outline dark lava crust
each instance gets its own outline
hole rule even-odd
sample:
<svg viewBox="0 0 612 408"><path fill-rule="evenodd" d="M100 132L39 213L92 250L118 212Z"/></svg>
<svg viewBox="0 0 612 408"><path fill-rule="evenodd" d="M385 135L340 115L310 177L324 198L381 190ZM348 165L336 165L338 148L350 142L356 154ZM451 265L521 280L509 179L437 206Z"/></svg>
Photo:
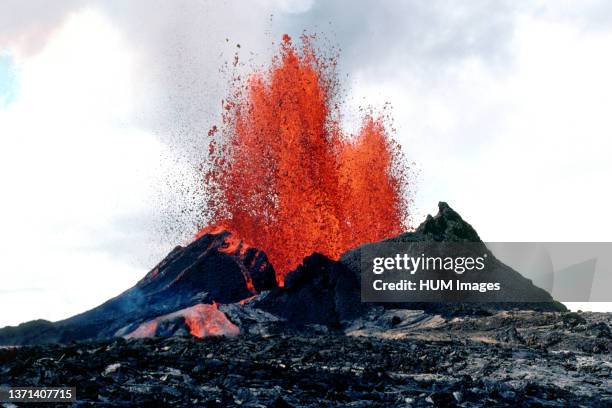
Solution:
<svg viewBox="0 0 612 408"><path fill-rule="evenodd" d="M502 312L494 316L455 318L438 327L413 331L391 318L388 326L397 326L391 331L372 332L368 335L325 335L309 336L285 331L264 336L244 335L232 339L179 337L127 340L121 339L63 345L31 346L0 350L0 385L39 386L76 386L78 401L74 406L292 407L348 407L517 406L564 407L568 406L609 407L612 403L610 314L578 313ZM390 333L394 336L404 333L404 338L386 338Z"/></svg>

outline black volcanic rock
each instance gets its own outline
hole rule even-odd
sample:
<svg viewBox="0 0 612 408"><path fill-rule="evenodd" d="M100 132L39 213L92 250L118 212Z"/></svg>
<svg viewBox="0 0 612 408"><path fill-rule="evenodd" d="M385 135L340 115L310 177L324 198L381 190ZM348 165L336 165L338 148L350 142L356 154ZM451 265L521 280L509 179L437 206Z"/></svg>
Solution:
<svg viewBox="0 0 612 408"><path fill-rule="evenodd" d="M482 242L473 227L462 219L460 215L456 212L445 202L439 202L438 206L439 210L436 216L428 215L425 221L413 232L404 233L392 238L388 239L382 242L424 242L428 241L449 242ZM361 270L361 249L371 244L366 242L365 244L356 248L350 250L341 255L340 262L350 270L360 279Z"/></svg>
<svg viewBox="0 0 612 408"><path fill-rule="evenodd" d="M567 310L562 304L553 300L552 296L516 271L496 259L481 240L474 228L445 202L439 202L439 213L435 216L428 215L425 221L413 232L408 232L389 239L382 242L396 243L427 242L474 243L474 248L479 248L479 253L486 253L488 257L488 266L486 270L481 272L471 271L466 281L478 282L486 279L496 282L500 282L505 291L505 298L521 298L525 302L497 302L495 292L486 295L480 294L462 294L460 298L452 299L454 303L444 302L439 303L423 302L387 303L382 305L386 307L426 310L432 312L447 314L479 313L485 310L508 310L512 309L554 311L563 311ZM340 258L340 263L350 270L360 282L361 275L361 251L374 243L367 243L361 246L346 252ZM472 303L476 298L486 300L488 303ZM447 278L452 279L454 273L450 270Z"/></svg>
<svg viewBox="0 0 612 408"><path fill-rule="evenodd" d="M361 301L359 283L353 274L343 265L330 259L323 255L316 253L303 259L303 264L286 276L284 288L276 288L256 301L254 307L261 309L285 319L291 325L319 324L334 327L340 327L341 323L353 319L362 313L365 307Z"/></svg>
<svg viewBox="0 0 612 408"><path fill-rule="evenodd" d="M482 241L473 227L468 223L455 211L446 202L439 202L438 207L438 214L434 216L428 215L425 221L413 232L407 232L383 241L384 242L426 242L430 241L443 242L472 242L481 243ZM361 259L361 249L371 244L366 242L365 244L356 248L350 250L341 255L340 262L342 263L357 275L360 275Z"/></svg>
<svg viewBox="0 0 612 408"><path fill-rule="evenodd" d="M244 335L226 339L150 338L135 340L111 339L93 342L0 349L0 385L19 387L77 386L77 401L71 406L206 407L264 407L281 406L304 407L492 407L610 407L612 403L610 380L612 342L585 331L576 332L559 322L564 313L504 312L490 316L453 319L438 328L413 332L396 332L399 328L359 336L295 334L280 333L272 336ZM612 314L583 313L585 324L609 327L612 323ZM547 340L552 336L563 341L552 344Z"/></svg>
<svg viewBox="0 0 612 408"><path fill-rule="evenodd" d="M116 297L93 309L65 320L54 323L42 320L29 322L16 327L8 327L0 330L0 344L12 345L108 338L115 336L118 330L136 326L145 321L202 303L233 303L253 295L259 291L268 290L276 287L275 273L264 252L246 246L240 241L233 238L229 232L224 232L206 234L185 247L177 247L133 287Z"/></svg>
<svg viewBox="0 0 612 408"><path fill-rule="evenodd" d="M413 232L406 233L391 239L397 241L410 241L414 240L423 241L467 242L479 242L481 241L477 233L471 225L463 220L461 216L456 212L445 202L439 202L438 206L439 210L438 214L435 216L428 215L425 221Z"/></svg>
<svg viewBox="0 0 612 408"><path fill-rule="evenodd" d="M209 299L221 303L233 303L253 295L253 291L248 286L247 280L251 281L256 292L270 289L276 286L275 273L266 256L262 251L249 247L232 237L229 232L223 231L216 234L206 234L186 247L177 247L136 285L140 293L157 302L168 304L170 299L182 304L201 293L206 293Z"/></svg>

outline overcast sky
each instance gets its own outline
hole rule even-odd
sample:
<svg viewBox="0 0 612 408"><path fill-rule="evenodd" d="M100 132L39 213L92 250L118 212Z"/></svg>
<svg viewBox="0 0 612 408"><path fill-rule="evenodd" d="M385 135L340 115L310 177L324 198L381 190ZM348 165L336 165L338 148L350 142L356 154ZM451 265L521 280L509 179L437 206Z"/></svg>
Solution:
<svg viewBox="0 0 612 408"><path fill-rule="evenodd" d="M189 211L198 200L194 166L205 152L203 135L219 118L219 105L226 89L225 75L218 70L237 53L252 66L266 63L282 33L298 36L303 30L324 34L325 40L341 49L340 70L346 95L344 118L347 129L358 127L357 107L392 105L397 136L410 160L417 162L419 177L414 218L418 221L436 210L437 201L446 200L489 241L611 241L610 195L612 114L612 3L605 1L461 1L224 1L83 1L4 0L0 4L0 253L2 261L0 296L0 326L37 318L60 319L90 308L130 287L174 246L183 243L194 232L197 215Z"/></svg>

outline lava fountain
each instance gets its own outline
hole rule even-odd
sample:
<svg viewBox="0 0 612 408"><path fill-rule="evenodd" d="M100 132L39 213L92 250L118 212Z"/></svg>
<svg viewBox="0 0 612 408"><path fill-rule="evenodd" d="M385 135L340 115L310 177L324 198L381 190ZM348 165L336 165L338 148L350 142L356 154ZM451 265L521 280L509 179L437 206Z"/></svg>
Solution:
<svg viewBox="0 0 612 408"><path fill-rule="evenodd" d="M210 226L200 231L198 237L212 228L225 228L248 244L265 251L277 274L277 281L282 285L285 275L300 263L304 257L316 251L334 259L351 247L396 235L407 228L408 212L408 169L399 146L388 132L384 116L365 115L360 130L354 135L345 134L339 126L338 83L335 57L321 57L312 44L313 36L301 36L301 46L294 45L290 37L286 34L268 69L254 72L246 79L233 84L233 90L223 104L223 124L210 130L209 161L204 167Z"/></svg>

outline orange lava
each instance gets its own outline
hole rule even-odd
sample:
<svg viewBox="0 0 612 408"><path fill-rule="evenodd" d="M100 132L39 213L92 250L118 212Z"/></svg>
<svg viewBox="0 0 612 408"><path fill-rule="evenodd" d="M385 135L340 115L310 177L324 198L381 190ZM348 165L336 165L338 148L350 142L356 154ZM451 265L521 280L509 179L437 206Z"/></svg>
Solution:
<svg viewBox="0 0 612 408"><path fill-rule="evenodd" d="M224 113L222 127L210 133L210 161L207 166L206 179L211 225L224 227L245 242L264 251L277 272L277 281L282 285L285 275L299 265L304 257L317 251L335 259L349 248L395 235L406 229L408 216L408 201L405 193L408 173L400 150L385 126L385 118L366 115L356 136L345 134L339 127L338 84L335 58L321 58L312 45L312 37L302 36L302 47L295 46L288 35L284 35L279 51L268 70L253 73L246 81L235 84L231 97L223 102ZM240 250L232 245L232 250Z"/></svg>
<svg viewBox="0 0 612 408"><path fill-rule="evenodd" d="M240 332L239 328L230 321L223 312L219 311L216 303L211 305L199 304L185 310L186 312L184 315L186 324L190 329L190 334L200 338L212 336L236 336Z"/></svg>
<svg viewBox="0 0 612 408"><path fill-rule="evenodd" d="M169 314L158 317L142 324L126 336L128 338L133 338L154 337L157 333L159 325L167 321L172 321L178 318L183 318L186 325L190 329L190 334L196 337L225 336L231 337L238 335L240 331L238 327L229 320L223 312L219 311L216 302L211 305L205 304L198 304L188 308Z"/></svg>

